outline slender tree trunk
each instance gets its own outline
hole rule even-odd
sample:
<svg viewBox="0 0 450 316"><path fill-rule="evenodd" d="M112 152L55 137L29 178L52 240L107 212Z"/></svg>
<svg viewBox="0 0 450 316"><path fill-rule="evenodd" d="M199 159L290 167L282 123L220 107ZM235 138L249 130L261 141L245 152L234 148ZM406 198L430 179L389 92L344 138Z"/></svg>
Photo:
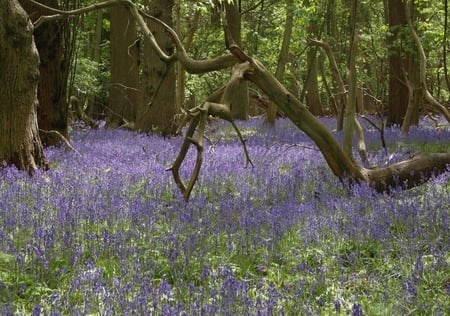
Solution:
<svg viewBox="0 0 450 316"><path fill-rule="evenodd" d="M67 81L69 72L70 60L65 59L67 56L64 50L67 45L65 36L68 25L67 21L61 20L57 21L49 21L44 23L34 30L34 35L35 41L40 57L40 80L38 88L38 97L39 101L38 114L39 128L45 131L55 130L62 134L64 137L68 138L68 112ZM22 6L28 13L32 21L36 21L40 16L51 14L46 10L35 6L27 1L21 0ZM42 142L46 145L55 145L61 141L60 137L53 133L41 133ZM58 8L58 4L57 0L45 0L40 2L51 7Z"/></svg>
<svg viewBox="0 0 450 316"><path fill-rule="evenodd" d="M282 81L284 74L286 65L288 60L289 50L293 25L294 18L293 11L293 0L285 0L286 12L286 18L283 37L282 45L279 53L276 72L275 71L275 76L277 80ZM277 116L277 107L275 103L271 102L270 101L266 113L266 122L269 123L274 124Z"/></svg>
<svg viewBox="0 0 450 316"><path fill-rule="evenodd" d="M37 111L38 102L37 95L37 89L39 81L39 55L33 39L33 28L27 14L22 8L17 0L3 0L0 9L0 130L0 162L5 162L9 165L13 164L22 170L27 170L31 173L40 167L46 168L47 164L38 130Z"/></svg>
<svg viewBox="0 0 450 316"><path fill-rule="evenodd" d="M447 55L448 43L448 0L444 0L444 25L443 46L443 62L444 74L447 90L450 90L450 81L448 73Z"/></svg>
<svg viewBox="0 0 450 316"><path fill-rule="evenodd" d="M172 64L168 64L160 60L157 54L149 42L144 41L144 53L142 83L142 98L136 124L136 128L142 132L157 131L165 135L173 134L176 131L175 116L177 112L176 99L176 83L175 70ZM163 21L170 26L173 26L172 17L172 12L174 4L174 0L153 0L149 6L149 14ZM165 32L164 27L149 20L148 24L156 40L162 49L169 55L173 53L174 47L172 42Z"/></svg>
<svg viewBox="0 0 450 316"><path fill-rule="evenodd" d="M347 102L345 110L344 130L343 145L344 150L349 157L352 157L353 138L354 128L355 130L354 119L356 110L357 94L356 96L357 88L356 59L357 57L357 41L358 37L357 30L357 0L352 0L350 10L351 14L350 19L351 36L350 41L350 49L348 71L349 84Z"/></svg>
<svg viewBox="0 0 450 316"><path fill-rule="evenodd" d="M138 101L138 81L139 77L138 60L138 56L136 25L127 8L123 6L115 6L110 9L111 28L110 32L111 40L111 82L109 102L109 111L107 119L108 126L113 128L118 127L129 122L134 122L136 117L136 109Z"/></svg>
<svg viewBox="0 0 450 316"><path fill-rule="evenodd" d="M101 58L101 48L103 25L103 18L104 14L103 10L97 10L97 16L94 36L92 42L92 61L99 65ZM87 95L87 110L86 110L88 118L98 118L99 114L103 112L103 110L96 102L97 97L93 94ZM102 71L99 68L98 71Z"/></svg>
<svg viewBox="0 0 450 316"><path fill-rule="evenodd" d="M344 116L342 112L345 110L347 101L347 89L346 91L344 80L341 75L334 55L329 44L327 42L323 42L316 40L308 39L308 45L321 47L325 52L327 56L331 69L331 75L333 79L334 89L334 94L331 94L331 98L332 98L336 105L336 112L338 119L337 130L343 130L343 120Z"/></svg>
<svg viewBox="0 0 450 316"><path fill-rule="evenodd" d="M307 73L305 78L305 82L306 104L310 110L313 115L318 116L323 116L323 108L321 99L320 95L318 79L318 52L316 47L312 47L308 50L307 57ZM319 27L316 20L310 18L310 22L308 23L307 30L309 36L314 38L318 37ZM304 6L309 8L310 4L310 0L304 0Z"/></svg>
<svg viewBox="0 0 450 316"><path fill-rule="evenodd" d="M403 30L407 27L407 23L405 13L403 0L388 0L388 18L391 35L388 40L389 52L389 92L387 124L390 125L401 125L405 116L409 104L408 99L409 92L407 87L404 82L403 70L408 68L409 52L402 48L406 45L409 45L408 40L401 35Z"/></svg>

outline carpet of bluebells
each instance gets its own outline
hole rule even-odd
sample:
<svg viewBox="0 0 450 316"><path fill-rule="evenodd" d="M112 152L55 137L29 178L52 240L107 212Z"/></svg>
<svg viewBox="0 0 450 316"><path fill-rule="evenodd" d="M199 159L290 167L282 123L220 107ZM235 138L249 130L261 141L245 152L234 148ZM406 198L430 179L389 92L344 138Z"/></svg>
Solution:
<svg viewBox="0 0 450 316"><path fill-rule="evenodd" d="M258 119L238 123L245 137L254 166L245 168L245 158L242 148L231 127L223 122L210 122L207 133L210 141L205 146L203 167L189 203L184 201L167 169L174 160L183 140L179 137L165 138L119 130L72 130L71 143L78 153L63 146L45 150L51 169L31 176L12 168L0 169L0 315L441 315L450 315L450 257L449 248L450 172L446 173L417 188L388 195L377 194L365 186L346 188L332 175L320 153L311 141L288 121L280 119L272 129ZM371 163L380 166L408 158L415 150L448 150L450 146L450 127L435 128L430 120L423 119L419 128L413 128L407 136L401 137L397 128L386 129L387 151L381 147L380 133L366 124L366 137ZM192 169L195 152L190 150L182 175L188 178ZM332 129L335 120L322 119Z"/></svg>

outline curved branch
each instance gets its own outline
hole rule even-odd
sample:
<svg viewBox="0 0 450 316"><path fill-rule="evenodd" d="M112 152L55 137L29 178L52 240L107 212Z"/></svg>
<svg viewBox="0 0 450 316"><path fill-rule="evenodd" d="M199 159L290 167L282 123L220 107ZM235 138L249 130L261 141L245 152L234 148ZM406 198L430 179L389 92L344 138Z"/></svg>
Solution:
<svg viewBox="0 0 450 316"><path fill-rule="evenodd" d="M211 58L204 60L195 60L190 57L187 53L184 46L175 31L171 27L161 20L144 12L140 10L140 14L156 22L165 28L166 32L172 39L175 45L176 49L175 55L177 60L182 64L186 71L193 74L203 73L218 70L230 67L235 64L239 60L232 54L226 54L215 58Z"/></svg>
<svg viewBox="0 0 450 316"><path fill-rule="evenodd" d="M161 60L168 63L178 60L183 66L187 72L194 74L203 73L230 67L238 61L233 54L228 54L214 58L203 60L194 60L188 55L177 34L172 28L162 21L154 17L147 14L141 10L138 10L135 4L129 0L109 0L101 2L81 8L73 10L65 11L49 7L34 0L27 0L32 3L48 10L57 15L51 16L52 20L86 13L96 10L112 6L123 5L129 9L131 14L140 27L144 35ZM144 16L162 25L175 43L176 49L175 53L171 56L167 55L159 45L146 23L143 17ZM50 17L44 17L38 21L36 27L50 18Z"/></svg>

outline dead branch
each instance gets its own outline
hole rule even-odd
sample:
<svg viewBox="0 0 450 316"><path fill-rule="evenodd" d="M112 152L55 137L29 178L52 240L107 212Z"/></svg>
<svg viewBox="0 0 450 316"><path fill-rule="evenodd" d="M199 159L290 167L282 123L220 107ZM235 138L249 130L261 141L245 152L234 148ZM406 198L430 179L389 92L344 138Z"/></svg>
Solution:
<svg viewBox="0 0 450 316"><path fill-rule="evenodd" d="M354 125L358 140L358 152L362 161L364 165L364 166L368 167L370 166L370 162L369 162L367 153L365 141L364 134L362 126L358 120L356 116L354 116Z"/></svg>
<svg viewBox="0 0 450 316"><path fill-rule="evenodd" d="M172 172L175 182L181 191L185 199L188 200L199 175L201 169L203 150L203 142L206 123L209 116L217 117L231 123L236 132L243 147L246 159L246 167L253 164L250 158L244 138L234 122L231 112L231 105L230 100L232 95L239 86L240 81L244 80L244 76L249 64L238 64L233 67L232 75L227 85L225 86L220 103L211 102L207 101L200 105L192 109L186 110L186 115L184 119L184 123L189 122L189 126L179 153L171 167L167 168ZM186 155L191 145L196 146L196 159L193 171L187 185L181 178L180 173L180 169L186 157ZM195 130L197 133L195 138L194 136Z"/></svg>
<svg viewBox="0 0 450 316"><path fill-rule="evenodd" d="M62 135L59 131L55 130L47 130L39 129L39 133L40 132L47 134L56 134L65 144L69 149L73 151L80 156L82 156L82 154L71 145L67 138Z"/></svg>

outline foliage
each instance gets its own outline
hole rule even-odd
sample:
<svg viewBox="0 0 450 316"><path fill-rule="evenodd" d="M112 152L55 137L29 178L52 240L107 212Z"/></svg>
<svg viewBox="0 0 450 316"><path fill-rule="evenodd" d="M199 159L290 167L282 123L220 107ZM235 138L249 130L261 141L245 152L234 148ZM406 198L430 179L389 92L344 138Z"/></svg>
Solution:
<svg viewBox="0 0 450 316"><path fill-rule="evenodd" d="M378 195L365 186L346 191L329 172L322 157L313 144L288 121L280 120L275 128L264 126L261 120L252 120L241 124L248 138L247 144L255 167L245 169L243 155L238 141L230 137L227 124L212 122L207 129L212 143L205 148L204 168L189 204L184 203L165 168L173 161L182 140L177 138L166 139L119 130L75 130L71 138L74 146L82 155L60 148L48 148L46 155L52 163L51 170L31 177L12 168L3 168L0 172L0 314L67 315L159 314L164 315L272 314L367 315L445 314L449 309L449 233L450 185L448 173L414 190L395 192L391 195ZM402 139L403 151L388 155L380 148L378 131L368 129L366 140L375 151L370 160L380 165L409 156L407 144L434 143L449 146L450 130L445 127L438 132L424 119L421 126ZM386 140L391 148L397 145L399 129L386 129ZM322 119L329 127L336 125L333 119ZM192 165L188 164L183 171L188 174Z"/></svg>

